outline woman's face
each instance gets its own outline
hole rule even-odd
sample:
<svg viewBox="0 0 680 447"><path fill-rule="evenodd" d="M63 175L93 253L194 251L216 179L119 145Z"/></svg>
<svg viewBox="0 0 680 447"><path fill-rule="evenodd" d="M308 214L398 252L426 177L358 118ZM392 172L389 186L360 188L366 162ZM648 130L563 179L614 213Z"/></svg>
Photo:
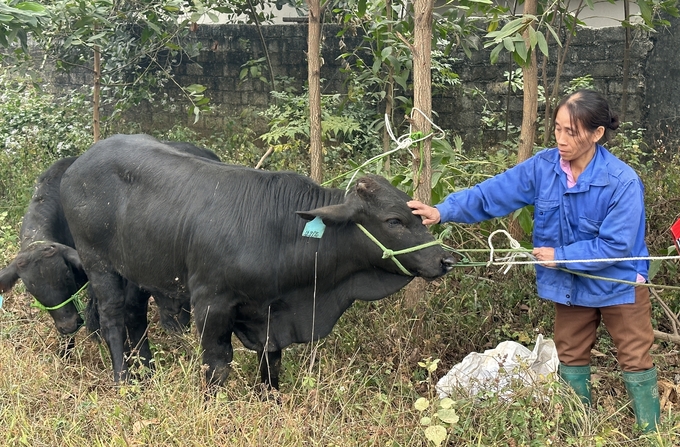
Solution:
<svg viewBox="0 0 680 447"><path fill-rule="evenodd" d="M558 111L555 120L555 138L560 155L563 160L571 162L582 160L586 163L592 159L595 149L596 144L604 134L604 128L601 126L594 131L589 131L581 128L580 124L571 118L568 107L562 106Z"/></svg>

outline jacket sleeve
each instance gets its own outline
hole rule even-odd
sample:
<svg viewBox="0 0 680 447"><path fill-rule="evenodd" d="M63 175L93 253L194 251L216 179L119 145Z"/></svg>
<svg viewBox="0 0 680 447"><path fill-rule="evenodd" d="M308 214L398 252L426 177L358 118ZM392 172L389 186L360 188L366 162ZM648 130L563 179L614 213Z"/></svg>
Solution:
<svg viewBox="0 0 680 447"><path fill-rule="evenodd" d="M533 203L535 196L536 175L535 170L535 156L511 168L468 189L449 194L442 203L434 205L440 211L441 222L451 222L474 223L493 218L504 216L522 207Z"/></svg>

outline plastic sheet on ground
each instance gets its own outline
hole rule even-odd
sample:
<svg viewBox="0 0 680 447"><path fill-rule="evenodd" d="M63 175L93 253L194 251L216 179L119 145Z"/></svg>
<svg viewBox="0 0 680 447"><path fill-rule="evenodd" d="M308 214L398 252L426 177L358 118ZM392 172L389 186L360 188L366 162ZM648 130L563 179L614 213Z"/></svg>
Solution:
<svg viewBox="0 0 680 447"><path fill-rule="evenodd" d="M516 384L520 380L529 387L550 374L557 372L559 362L556 349L553 340L545 339L539 333L533 351L518 343L511 341L504 341L495 348L481 353L474 352L467 355L462 362L456 365L443 377L437 382L436 389L442 399L448 396L455 390L465 390L471 395L475 395L484 390L496 391L504 397L509 397L512 392L511 385Z"/></svg>

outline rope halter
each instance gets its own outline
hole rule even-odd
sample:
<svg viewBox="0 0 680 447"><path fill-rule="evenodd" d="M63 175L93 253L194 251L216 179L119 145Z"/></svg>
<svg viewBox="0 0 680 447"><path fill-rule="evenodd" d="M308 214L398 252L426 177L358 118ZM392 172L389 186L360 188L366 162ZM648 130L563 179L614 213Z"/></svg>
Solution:
<svg viewBox="0 0 680 447"><path fill-rule="evenodd" d="M82 317L85 306L83 299L83 292L87 285L87 282L75 293L68 299L58 305L49 307L45 306L41 303L34 297L34 299L30 306L31 307L36 308L42 311L50 311L57 310L63 307L72 301L77 311Z"/></svg>
<svg viewBox="0 0 680 447"><path fill-rule="evenodd" d="M357 227L372 241L383 251L382 259L386 259L390 258L405 275L410 276L415 276L405 268L396 257L396 256L413 252L435 245L441 245L440 241L436 240L401 250L392 250L387 248L379 241L362 225L357 223Z"/></svg>

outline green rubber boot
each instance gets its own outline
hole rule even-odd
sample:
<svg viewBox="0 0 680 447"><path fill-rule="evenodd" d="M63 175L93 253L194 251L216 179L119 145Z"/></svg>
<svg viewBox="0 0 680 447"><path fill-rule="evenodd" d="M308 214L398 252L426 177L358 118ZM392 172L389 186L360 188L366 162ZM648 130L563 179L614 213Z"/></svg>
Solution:
<svg viewBox="0 0 680 447"><path fill-rule="evenodd" d="M580 398L582 403L586 406L591 406L591 376L590 365L578 366L568 366L560 362L558 371L560 378L570 386Z"/></svg>
<svg viewBox="0 0 680 447"><path fill-rule="evenodd" d="M630 397L631 397L633 410L635 414L637 424L642 428L644 433L649 433L657 430L657 425L660 419L660 405L657 381L657 371L655 366L652 369L639 372L623 372L623 380Z"/></svg>

